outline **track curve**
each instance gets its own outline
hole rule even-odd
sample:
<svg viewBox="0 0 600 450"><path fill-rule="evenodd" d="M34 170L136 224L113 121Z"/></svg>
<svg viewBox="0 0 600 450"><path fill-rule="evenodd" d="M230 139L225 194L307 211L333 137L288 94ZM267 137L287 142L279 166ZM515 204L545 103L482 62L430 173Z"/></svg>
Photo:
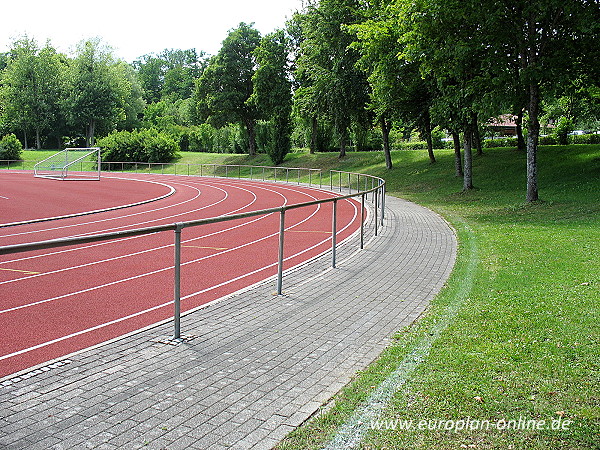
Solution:
<svg viewBox="0 0 600 450"><path fill-rule="evenodd" d="M0 377L154 324L172 316L173 281L173 235L165 232L92 244L0 257L0 325L3 329L0 339ZM6 245L182 222L263 209L334 197L333 193L309 187L257 181L161 175L132 175L127 177L106 175L105 184L136 186L144 184L168 186L175 191L169 197L123 209L2 229L0 245ZM277 268L279 215L266 215L247 219L187 228L182 233L182 311L190 310L273 276ZM330 249L332 205L328 203L287 211L286 216L285 258L284 268L289 269ZM347 238L360 227L360 205L351 199L338 202L337 241ZM72 184L45 180L58 185L51 188L72 188ZM96 200L92 185L89 200ZM123 197L128 198L127 191L121 190Z"/></svg>

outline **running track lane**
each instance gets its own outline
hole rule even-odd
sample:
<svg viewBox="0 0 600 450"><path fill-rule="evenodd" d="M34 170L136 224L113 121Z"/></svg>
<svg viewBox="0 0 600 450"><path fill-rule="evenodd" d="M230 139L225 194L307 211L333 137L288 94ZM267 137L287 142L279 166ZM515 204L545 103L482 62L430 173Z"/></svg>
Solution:
<svg viewBox="0 0 600 450"><path fill-rule="evenodd" d="M173 232L164 232L115 241L4 256L0 259L0 376L4 376L122 335L172 317L173 305ZM0 245L158 225L262 209L332 197L330 192L298 186L240 180L166 176L132 176L137 180L160 182L175 189L175 194L165 199L120 210L2 229ZM182 233L182 310L187 311L263 280L276 274L279 214L184 229ZM328 250L331 244L331 204L289 210L286 214L285 269L290 268ZM360 205L354 201L339 201L338 206L338 242L350 235L360 227Z"/></svg>

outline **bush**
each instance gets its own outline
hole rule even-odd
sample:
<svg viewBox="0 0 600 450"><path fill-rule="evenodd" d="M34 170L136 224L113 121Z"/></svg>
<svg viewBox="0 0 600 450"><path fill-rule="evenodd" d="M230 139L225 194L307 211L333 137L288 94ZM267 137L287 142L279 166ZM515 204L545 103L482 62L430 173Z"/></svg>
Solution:
<svg viewBox="0 0 600 450"><path fill-rule="evenodd" d="M567 118L563 116L559 120L554 130L553 136L554 136L556 140L559 145L568 145L568 134L573 131L573 124L572 120Z"/></svg>
<svg viewBox="0 0 600 450"><path fill-rule="evenodd" d="M503 138L491 139L486 139L483 141L483 145L485 148L508 147L516 147L518 144L516 137L507 137Z"/></svg>
<svg viewBox="0 0 600 450"><path fill-rule="evenodd" d="M23 149L22 144L14 134L8 134L3 137L0 141L0 160L21 160L21 153Z"/></svg>
<svg viewBox="0 0 600 450"><path fill-rule="evenodd" d="M600 134L586 134L584 135L575 135L569 136L569 143L576 144L600 144Z"/></svg>
<svg viewBox="0 0 600 450"><path fill-rule="evenodd" d="M115 132L99 140L97 144L101 148L102 160L107 161L140 162L147 162L151 163L162 162L171 162L176 155L178 148L177 142L169 135L158 131L154 129L145 129L131 132L125 131Z"/></svg>

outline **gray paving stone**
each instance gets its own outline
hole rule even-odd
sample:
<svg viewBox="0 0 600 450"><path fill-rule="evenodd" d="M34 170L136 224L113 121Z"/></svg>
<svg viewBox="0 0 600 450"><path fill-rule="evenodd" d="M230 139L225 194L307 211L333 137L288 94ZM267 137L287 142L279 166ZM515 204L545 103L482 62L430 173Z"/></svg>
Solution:
<svg viewBox="0 0 600 450"><path fill-rule="evenodd" d="M366 228L365 249L357 253L357 235L339 244L337 268L332 270L328 253L284 274L284 296L275 296L273 279L182 317L182 332L198 337L178 346L156 343L158 338L171 336L171 325L162 325L67 358L61 363L0 381L0 447L10 449L148 448L189 449L227 448L246 449L270 449L295 427L305 421L388 345L393 334L416 319L445 282L453 266L457 247L455 235L442 218L422 207L397 199L387 198L385 223L377 238L372 240L373 214Z"/></svg>

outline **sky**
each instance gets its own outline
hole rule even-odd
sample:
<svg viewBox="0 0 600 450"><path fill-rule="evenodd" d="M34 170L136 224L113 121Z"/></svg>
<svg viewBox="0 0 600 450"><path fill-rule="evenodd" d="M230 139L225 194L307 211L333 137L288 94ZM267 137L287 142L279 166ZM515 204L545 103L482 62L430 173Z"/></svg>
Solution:
<svg viewBox="0 0 600 450"><path fill-rule="evenodd" d="M217 53L229 30L236 27L241 22L252 23L264 35L284 26L287 19L291 18L293 12L302 8L302 0L176 0L156 2L145 0L11 0L2 5L3 20L0 29L0 52L8 51L13 41L25 35L36 40L39 46L43 47L48 39L57 51L72 55L78 42L85 39L100 37L104 43L113 48L115 56L131 62L143 55L160 52L165 49L194 49L213 55Z"/></svg>

